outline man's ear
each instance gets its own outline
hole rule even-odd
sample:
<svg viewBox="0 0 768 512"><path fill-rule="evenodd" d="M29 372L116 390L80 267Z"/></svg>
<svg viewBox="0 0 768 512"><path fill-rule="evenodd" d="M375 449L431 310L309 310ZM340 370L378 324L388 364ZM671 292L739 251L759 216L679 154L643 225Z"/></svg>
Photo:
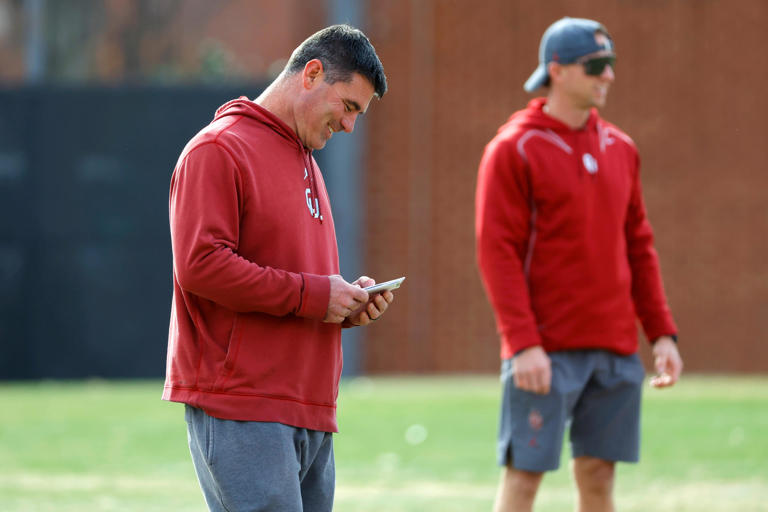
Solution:
<svg viewBox="0 0 768 512"><path fill-rule="evenodd" d="M559 82L563 69L562 65L556 62L550 62L547 67L548 74L550 78L550 83Z"/></svg>
<svg viewBox="0 0 768 512"><path fill-rule="evenodd" d="M307 62L302 73L302 85L307 89L311 89L317 81L323 79L323 63L318 59L313 59Z"/></svg>

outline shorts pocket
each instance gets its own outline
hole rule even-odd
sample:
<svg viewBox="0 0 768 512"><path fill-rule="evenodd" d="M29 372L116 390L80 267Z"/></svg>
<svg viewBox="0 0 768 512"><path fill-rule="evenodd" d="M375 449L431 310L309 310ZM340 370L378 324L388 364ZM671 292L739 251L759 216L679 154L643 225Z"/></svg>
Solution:
<svg viewBox="0 0 768 512"><path fill-rule="evenodd" d="M613 372L615 376L620 376L624 381L636 384L642 383L645 377L645 369L637 353L633 355L617 357L614 360Z"/></svg>

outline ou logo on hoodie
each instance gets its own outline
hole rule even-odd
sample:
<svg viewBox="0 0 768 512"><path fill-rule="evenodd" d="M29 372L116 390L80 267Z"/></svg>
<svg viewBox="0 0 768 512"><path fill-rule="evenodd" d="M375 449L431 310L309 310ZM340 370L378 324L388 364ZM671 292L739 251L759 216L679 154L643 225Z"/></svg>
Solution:
<svg viewBox="0 0 768 512"><path fill-rule="evenodd" d="M313 199L311 195L311 189L306 187L305 191L305 195L306 203L310 213L314 218L318 218L318 217L322 218L319 214L319 206L318 199L314 197L314 208L313 205Z"/></svg>
<svg viewBox="0 0 768 512"><path fill-rule="evenodd" d="M312 190L308 186L305 190L305 198L307 206L312 217L319 218L322 222L323 218L320 214L319 205L319 201L317 197L312 198ZM305 169L304 180L306 180L308 176L308 172L306 168Z"/></svg>

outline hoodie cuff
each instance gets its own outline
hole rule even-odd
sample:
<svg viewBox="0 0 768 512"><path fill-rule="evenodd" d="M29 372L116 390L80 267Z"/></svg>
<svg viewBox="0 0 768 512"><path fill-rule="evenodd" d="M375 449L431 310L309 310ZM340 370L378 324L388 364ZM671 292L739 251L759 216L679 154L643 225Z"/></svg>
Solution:
<svg viewBox="0 0 768 512"><path fill-rule="evenodd" d="M303 283L301 295L301 303L296 315L302 317L319 320L323 320L326 315L330 298L330 280L327 276L305 273L301 273Z"/></svg>
<svg viewBox="0 0 768 512"><path fill-rule="evenodd" d="M533 325L528 328L523 327L516 329L511 329L501 333L502 343L502 348L501 353L502 359L508 359L525 349L538 345L543 345L537 329Z"/></svg>

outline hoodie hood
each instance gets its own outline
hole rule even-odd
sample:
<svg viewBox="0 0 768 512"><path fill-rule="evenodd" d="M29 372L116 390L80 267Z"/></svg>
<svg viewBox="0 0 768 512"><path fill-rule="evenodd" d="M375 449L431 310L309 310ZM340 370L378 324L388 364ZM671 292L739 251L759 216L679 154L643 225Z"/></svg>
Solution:
<svg viewBox="0 0 768 512"><path fill-rule="evenodd" d="M282 137L296 145L300 149L304 149L303 144L294 130L278 117L258 104L243 95L224 104L217 109L214 116L214 120L218 120L227 116L242 116L250 118L270 127L274 131Z"/></svg>
<svg viewBox="0 0 768 512"><path fill-rule="evenodd" d="M306 148L294 130L277 116L265 108L244 96L242 96L224 104L215 111L214 121L230 116L240 116L252 119L268 127L287 142L295 147L302 155L304 161L305 171L309 178L310 183L311 197L308 201L314 202L314 206L310 210L319 222L323 223L323 217L320 211L317 173L319 172L313 157L311 149Z"/></svg>
<svg viewBox="0 0 768 512"><path fill-rule="evenodd" d="M500 133L511 125L527 129L536 128L545 130L549 129L557 133L564 133L585 130L596 130L599 115L596 108L591 109L589 118L583 128L575 130L561 121L545 113L542 109L547 102L546 98L542 97L538 97L531 100L528 104L526 109L515 112L499 130Z"/></svg>

